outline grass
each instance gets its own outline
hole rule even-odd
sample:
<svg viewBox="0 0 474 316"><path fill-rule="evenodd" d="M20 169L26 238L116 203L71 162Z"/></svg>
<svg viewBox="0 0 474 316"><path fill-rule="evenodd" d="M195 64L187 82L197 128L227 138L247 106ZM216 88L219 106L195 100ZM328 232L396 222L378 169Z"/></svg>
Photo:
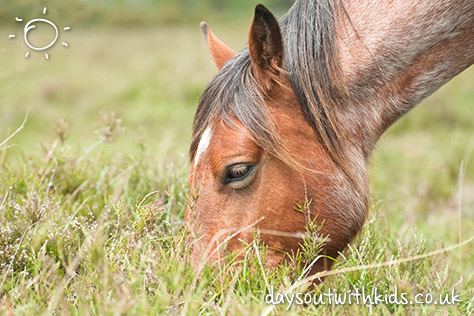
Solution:
<svg viewBox="0 0 474 316"><path fill-rule="evenodd" d="M115 29L77 30L68 34L69 49L55 48L48 63L38 54L26 62L22 44L2 37L0 55L0 143L20 125L29 108L28 120L24 128L0 149L0 315L109 315L204 314L255 315L266 311L267 284L283 294L302 273L296 261L275 271L261 269L266 249L257 243L246 248L246 259L241 270L229 269L230 263L205 268L199 277L190 266L189 251L185 241L190 237L182 224L188 195L186 154L192 119L200 93L215 71L197 25L191 29L187 27L119 30ZM356 240L338 259L335 270L422 255L470 238L474 229L474 134L472 108L474 101L474 68L454 80L393 126L380 141L369 165L372 201L369 219ZM281 315L310 314L340 315L391 314L399 315L468 314L474 313L474 247L471 243L452 251L390 266L342 272L328 277L322 285L310 292L314 294L359 289L407 292L411 297L418 293L449 294L454 287L462 302L451 306L379 304L371 307L357 305L293 306L287 311L285 303L276 307L274 313ZM237 49L244 45L248 24L216 27L209 21L215 32ZM309 239L302 257L312 254L318 244ZM305 290L303 286L294 289L294 293Z"/></svg>

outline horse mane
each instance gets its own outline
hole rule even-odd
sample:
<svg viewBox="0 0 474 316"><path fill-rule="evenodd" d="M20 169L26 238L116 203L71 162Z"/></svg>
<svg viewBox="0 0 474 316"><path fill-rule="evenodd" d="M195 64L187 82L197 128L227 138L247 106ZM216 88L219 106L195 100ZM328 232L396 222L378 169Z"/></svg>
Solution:
<svg viewBox="0 0 474 316"><path fill-rule="evenodd" d="M338 54L336 42L336 14L338 9L344 10L343 4L338 0L297 0L286 14L280 21L280 25L284 42L284 67L304 114L324 148L339 167L352 179L349 168L346 164L341 144L342 140L338 131L338 108L348 99L348 94L342 82L340 65L337 59ZM273 121L266 108L264 101L265 97L252 73L248 48L245 48L223 66L204 91L201 97L194 120L192 139L189 153L192 160L204 130L220 118L227 124L231 126L235 125L230 118L234 118L250 131L258 145L284 161L294 161L285 150L285 145L276 131Z"/></svg>

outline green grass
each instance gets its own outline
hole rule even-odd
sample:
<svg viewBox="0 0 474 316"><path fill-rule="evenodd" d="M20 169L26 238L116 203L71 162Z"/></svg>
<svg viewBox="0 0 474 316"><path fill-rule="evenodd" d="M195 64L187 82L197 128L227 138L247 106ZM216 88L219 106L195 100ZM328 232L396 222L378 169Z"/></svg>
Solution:
<svg viewBox="0 0 474 316"><path fill-rule="evenodd" d="M262 270L258 260L263 260L265 248L249 245L242 270L229 269L229 263L205 268L199 277L190 266L188 233L182 226L188 193L186 149L189 143L192 119L200 93L215 71L197 25L193 28L120 29L76 30L66 35L70 48L55 47L48 62L36 54L25 60L23 44L0 38L0 143L20 125L29 108L27 125L0 152L0 315L107 315L206 314L255 315L265 311L266 281L281 293L290 288L302 270L295 261L277 271ZM474 69L470 69L450 83L393 126L383 137L374 153L369 167L372 201L368 221L357 239L338 259L335 270L424 254L470 238L474 229ZM312 294L361 288L392 291L395 287L413 296L418 293L447 294L454 287L462 302L453 306L380 304L370 308L358 305L330 306L294 306L286 311L286 304L275 308L278 315L315 314L337 315L394 314L452 314L467 315L474 313L474 248L472 242L462 248L410 262L337 274L330 277ZM220 28L208 20L215 32L237 49L245 45L248 23ZM315 250L313 246L307 246L306 255Z"/></svg>

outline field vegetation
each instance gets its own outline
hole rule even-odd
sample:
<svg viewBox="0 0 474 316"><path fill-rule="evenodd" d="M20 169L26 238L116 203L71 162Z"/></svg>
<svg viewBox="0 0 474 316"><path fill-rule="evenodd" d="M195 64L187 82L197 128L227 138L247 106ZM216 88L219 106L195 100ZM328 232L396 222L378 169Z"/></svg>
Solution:
<svg viewBox="0 0 474 316"><path fill-rule="evenodd" d="M215 71L199 29L199 21L204 18L218 35L236 49L244 48L254 2L245 2L241 9L226 2L220 7L210 0L197 10L174 19L164 8L181 12L178 5L150 0L145 7L136 6L122 21L116 14L128 12L132 2L92 2L89 8L61 16L61 12L69 12L63 1L48 1L51 14L59 16L61 25L73 27L70 32L60 34L70 47L54 46L47 62L39 52L24 59L26 47L20 38L11 41L7 35L22 30L13 19L18 15L31 19L36 11L24 8L32 1L13 1L0 10L0 288L0 315L144 315L179 314L256 315L270 310L264 300L271 285L277 291L327 293L329 289L341 292L356 288L391 292L396 287L412 296L418 293L449 294L453 288L461 301L453 305L441 306L433 304L415 305L380 304L369 307L357 304L332 306L276 306L272 312L276 315L322 314L327 315L406 314L425 315L442 314L469 315L474 313L474 241L452 250L428 256L430 252L471 240L474 234L474 69L467 70L425 101L393 126L381 139L370 162L371 208L366 224L352 245L339 257L334 270L345 270L330 276L316 289L292 286L302 273L296 261L276 271L261 269L266 249L257 242L248 246L246 259L241 270L230 269L232 258L218 266L205 266L200 276L191 268L187 241L190 236L182 224L189 191L187 180L187 153L193 117L200 93ZM314 257L319 245L310 236L300 257ZM408 262L362 269L350 268L412 257ZM275 1L269 3L282 13L287 2ZM151 12L171 21L152 22ZM181 6L199 6L193 1L178 1ZM142 20L130 16L147 12ZM100 15L94 23L92 16L95 9Z"/></svg>

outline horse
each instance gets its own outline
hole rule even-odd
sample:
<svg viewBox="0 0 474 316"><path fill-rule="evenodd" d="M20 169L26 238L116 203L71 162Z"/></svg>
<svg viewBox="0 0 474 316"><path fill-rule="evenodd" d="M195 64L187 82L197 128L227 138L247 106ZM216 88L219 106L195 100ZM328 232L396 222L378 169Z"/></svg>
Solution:
<svg viewBox="0 0 474 316"><path fill-rule="evenodd" d="M264 5L257 4L249 33L248 46L236 53L215 36L205 22L200 24L218 72L203 92L195 115L189 152L190 163L188 180L193 193L185 214L185 222L193 236L191 260L195 266L207 260L214 261L221 257L222 243L226 243L226 251L239 252L258 235L261 242L268 247L265 262L266 267L276 267L300 250L311 222L321 226L319 233L324 242L322 259L314 261L310 274L330 269L335 259L361 230L368 212L369 198L367 163L378 139L394 122L452 78L474 63L474 2L470 0L371 1L367 0L297 0L279 22ZM301 210L294 205L305 205Z"/></svg>

